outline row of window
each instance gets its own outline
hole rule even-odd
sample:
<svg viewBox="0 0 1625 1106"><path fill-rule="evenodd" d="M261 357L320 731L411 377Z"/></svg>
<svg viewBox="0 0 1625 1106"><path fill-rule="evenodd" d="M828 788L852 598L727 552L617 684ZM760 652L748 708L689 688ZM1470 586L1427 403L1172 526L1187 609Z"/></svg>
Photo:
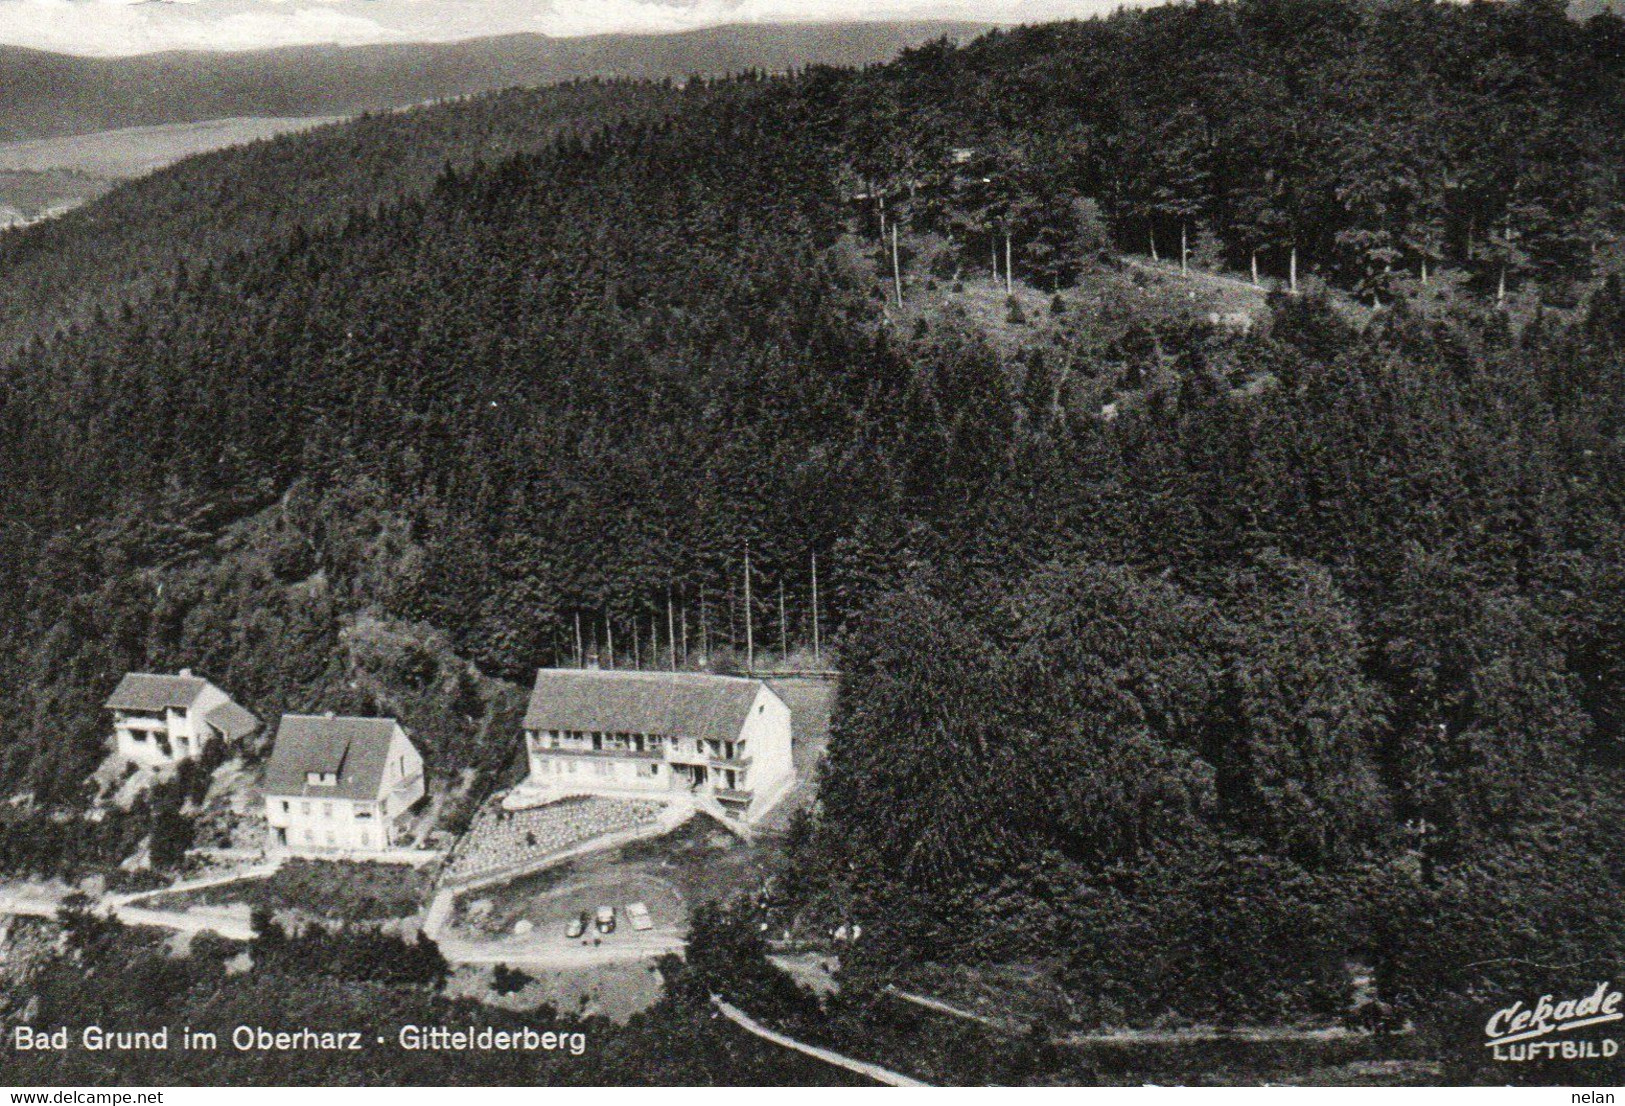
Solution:
<svg viewBox="0 0 1625 1106"><path fill-rule="evenodd" d="M361 820L371 819L373 815L373 809L371 804L359 804L354 807L354 815L356 819ZM321 817L330 819L334 817L334 803L324 801L321 805ZM312 817L314 803L303 800L300 804L300 812L303 817ZM285 814L291 813L292 805L291 800L281 800L281 811ZM387 802L379 804L380 813L387 812Z"/></svg>
<svg viewBox="0 0 1625 1106"><path fill-rule="evenodd" d="M583 764L582 772L602 778L613 777L617 775L615 762L600 761L580 762L571 758L544 758L541 763L540 771L544 773L550 771L555 774L578 774L578 764ZM649 762L636 764L636 774L643 778L659 776L661 772L661 765L657 762Z"/></svg>
<svg viewBox="0 0 1625 1106"><path fill-rule="evenodd" d="M573 775L578 773L578 764L584 763L589 767L583 771L600 778L610 778L617 775L615 762L598 761L580 762L572 758L561 757L557 758L542 758L536 771L543 774ZM722 787L731 790L746 790L746 774L743 770L719 769L715 778ZM661 766L659 762L636 763L636 777L643 779L656 778L661 775ZM684 765L673 770L680 773L688 770ZM693 770L703 772L704 767Z"/></svg>
<svg viewBox="0 0 1625 1106"><path fill-rule="evenodd" d="M183 746L188 744L190 740L185 734L171 734L165 735L159 731L150 731L154 740L159 740L165 736L177 744ZM149 731L142 729L132 728L127 731L134 742L143 744L149 740Z"/></svg>
<svg viewBox="0 0 1625 1106"><path fill-rule="evenodd" d="M590 748L595 751L659 752L668 746L674 754L691 753L729 759L744 758L746 743L713 739L688 739L663 735L602 731L546 731L545 734L531 733L530 739L533 752L544 748L566 750Z"/></svg>
<svg viewBox="0 0 1625 1106"><path fill-rule="evenodd" d="M318 844L315 831L307 827L304 831L305 844L314 846ZM359 846L365 848L370 848L372 844L370 832L362 831L359 835ZM325 844L329 847L335 847L337 843L335 832L328 829L325 834Z"/></svg>

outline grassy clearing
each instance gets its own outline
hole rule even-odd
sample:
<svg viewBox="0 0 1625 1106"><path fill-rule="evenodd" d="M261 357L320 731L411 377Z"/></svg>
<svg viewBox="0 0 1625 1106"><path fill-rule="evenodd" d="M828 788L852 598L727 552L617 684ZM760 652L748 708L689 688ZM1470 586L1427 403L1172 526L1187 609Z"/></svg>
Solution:
<svg viewBox="0 0 1625 1106"><path fill-rule="evenodd" d="M447 998L471 998L486 1005L522 1013L547 1005L562 1013L587 1017L602 1016L621 1025L659 1001L663 985L658 970L651 964L635 962L598 965L589 969L542 969L517 965L531 981L513 994L499 994L492 988L493 966L463 966L453 973L446 986Z"/></svg>
<svg viewBox="0 0 1625 1106"><path fill-rule="evenodd" d="M155 909L185 910L193 906L247 905L251 908L263 907L275 913L287 912L333 921L357 923L378 922L404 918L416 913L426 901L432 882L431 872L406 865L290 859L273 876L155 897L146 904Z"/></svg>

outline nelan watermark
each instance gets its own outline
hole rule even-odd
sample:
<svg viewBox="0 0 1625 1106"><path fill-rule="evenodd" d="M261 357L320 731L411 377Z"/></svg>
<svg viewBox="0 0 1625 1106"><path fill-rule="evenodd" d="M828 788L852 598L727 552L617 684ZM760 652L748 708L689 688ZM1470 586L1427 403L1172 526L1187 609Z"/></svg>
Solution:
<svg viewBox="0 0 1625 1106"><path fill-rule="evenodd" d="M1567 999L1553 1003L1553 995L1542 995L1533 1006L1527 1006L1520 1000L1496 1012L1486 1023L1485 1030L1493 1058L1498 1061L1565 1060L1611 1058L1619 1052L1620 1042L1612 1037L1602 1038L1590 1035L1543 1039L1625 1020L1625 994L1604 982L1584 997Z"/></svg>

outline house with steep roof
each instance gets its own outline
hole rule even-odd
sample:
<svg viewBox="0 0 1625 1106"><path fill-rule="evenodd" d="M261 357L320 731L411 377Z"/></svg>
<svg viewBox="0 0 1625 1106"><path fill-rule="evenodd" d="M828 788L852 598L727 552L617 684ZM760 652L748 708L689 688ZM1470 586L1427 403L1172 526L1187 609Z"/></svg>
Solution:
<svg viewBox="0 0 1625 1106"><path fill-rule="evenodd" d="M424 761L396 719L286 714L280 720L270 758L261 784L273 849L307 854L366 853L393 848L400 842L403 816L425 795Z"/></svg>
<svg viewBox="0 0 1625 1106"><path fill-rule="evenodd" d="M697 674L589 669L540 669L523 722L532 790L557 795L688 798L716 804L724 816L748 823L757 822L794 783L790 709L775 692L760 680Z"/></svg>
<svg viewBox="0 0 1625 1106"><path fill-rule="evenodd" d="M177 675L127 673L103 705L114 715L114 749L119 755L143 767L160 768L201 756L207 746L216 741L236 741L247 737L259 728L259 720L209 681L194 675L190 669L182 669Z"/></svg>

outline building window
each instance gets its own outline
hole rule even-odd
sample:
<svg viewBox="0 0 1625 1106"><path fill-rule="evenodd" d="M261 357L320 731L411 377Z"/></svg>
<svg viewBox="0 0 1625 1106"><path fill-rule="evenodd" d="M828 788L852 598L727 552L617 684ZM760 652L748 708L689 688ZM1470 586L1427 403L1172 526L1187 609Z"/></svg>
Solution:
<svg viewBox="0 0 1625 1106"><path fill-rule="evenodd" d="M315 840L314 831L307 827L304 832L306 842L313 844Z"/></svg>
<svg viewBox="0 0 1625 1106"><path fill-rule="evenodd" d="M333 805L330 803L323 803L323 818L331 818L333 815Z"/></svg>
<svg viewBox="0 0 1625 1106"><path fill-rule="evenodd" d="M360 845L365 848L370 847L370 835L366 832L362 832L360 835Z"/></svg>
<svg viewBox="0 0 1625 1106"><path fill-rule="evenodd" d="M312 805L309 801L301 803L301 813L305 816L310 816L312 812Z"/></svg>
<svg viewBox="0 0 1625 1106"><path fill-rule="evenodd" d="M282 812L285 814L290 813L291 809L291 803L284 799L281 803Z"/></svg>

